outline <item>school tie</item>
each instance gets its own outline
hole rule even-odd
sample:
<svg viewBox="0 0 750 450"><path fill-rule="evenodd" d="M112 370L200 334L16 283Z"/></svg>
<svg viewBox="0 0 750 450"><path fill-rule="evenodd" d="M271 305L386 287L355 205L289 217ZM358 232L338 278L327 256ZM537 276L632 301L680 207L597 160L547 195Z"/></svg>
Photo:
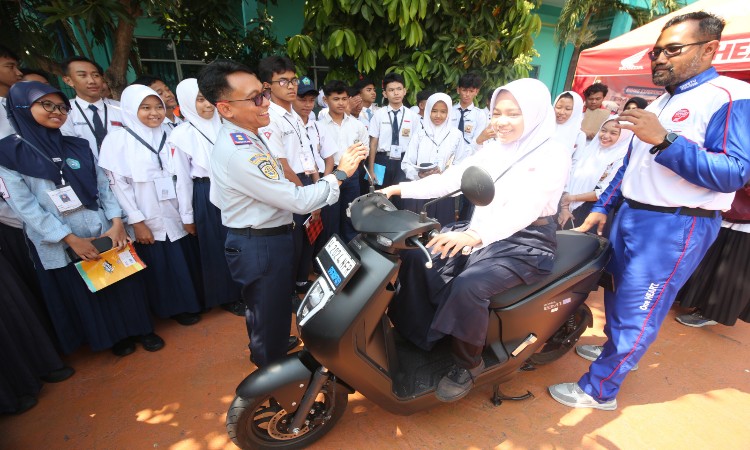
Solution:
<svg viewBox="0 0 750 450"><path fill-rule="evenodd" d="M465 136L464 127L464 117L465 113L469 111L469 108L463 109L459 107L459 112L460 110L461 116L458 125L458 130L462 132L463 138L466 143L469 143Z"/></svg>
<svg viewBox="0 0 750 450"><path fill-rule="evenodd" d="M364 111L366 111L367 119L369 122L372 118L373 114L371 109L369 108L368 108Z"/></svg>
<svg viewBox="0 0 750 450"><path fill-rule="evenodd" d="M107 133L106 129L98 114L98 109L95 105L91 104L88 108L92 111L92 121L94 130L94 136L96 140L97 149L100 149L102 144L103 140Z"/></svg>
<svg viewBox="0 0 750 450"><path fill-rule="evenodd" d="M399 112L399 110L395 110L391 112L393 112L392 133L391 145L399 145L399 132L398 121L397 117Z"/></svg>

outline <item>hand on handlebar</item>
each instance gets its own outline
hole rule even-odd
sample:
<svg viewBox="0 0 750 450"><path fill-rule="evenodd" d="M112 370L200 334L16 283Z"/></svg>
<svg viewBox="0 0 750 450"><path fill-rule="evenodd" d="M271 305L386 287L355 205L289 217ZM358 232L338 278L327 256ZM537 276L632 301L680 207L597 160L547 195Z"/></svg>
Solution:
<svg viewBox="0 0 750 450"><path fill-rule="evenodd" d="M574 231L585 232L589 231L592 227L597 226L597 234L601 236L603 233L604 227L607 221L607 215L602 213L592 212L587 217L582 225L578 227L573 229Z"/></svg>
<svg viewBox="0 0 750 450"><path fill-rule="evenodd" d="M384 188L377 191L376 192L380 193L386 196L386 198L390 198L394 195L400 195L401 193L400 187L397 185L393 185Z"/></svg>
<svg viewBox="0 0 750 450"><path fill-rule="evenodd" d="M431 254L436 254L441 253L441 259L445 259L447 257L452 257L462 251L464 247L473 247L481 243L481 241L467 232L448 232L439 234L431 239L427 244L427 247L432 249Z"/></svg>

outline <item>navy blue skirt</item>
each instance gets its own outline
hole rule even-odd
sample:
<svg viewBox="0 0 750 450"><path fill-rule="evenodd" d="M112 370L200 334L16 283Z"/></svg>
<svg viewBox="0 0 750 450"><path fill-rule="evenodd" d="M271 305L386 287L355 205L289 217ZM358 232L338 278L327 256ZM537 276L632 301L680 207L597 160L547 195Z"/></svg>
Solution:
<svg viewBox="0 0 750 450"><path fill-rule="evenodd" d="M203 290L205 299L204 306L208 308L222 304L241 300L240 285L232 279L224 254L224 248L228 229L222 225L220 210L209 201L210 182L196 179L193 186L193 203L194 219L197 231L201 267Z"/></svg>
<svg viewBox="0 0 750 450"><path fill-rule="evenodd" d="M136 251L147 266L142 272L145 276L148 301L152 311L157 317L166 318L182 313L198 313L201 309L194 282L194 274L200 275L200 271L194 262L196 250L188 235L174 242L168 240L162 241L157 241L153 244L135 244Z"/></svg>
<svg viewBox="0 0 750 450"><path fill-rule="evenodd" d="M36 396L41 388L40 376L64 366L56 351L52 341L29 304L32 300L30 292L9 262L0 254L0 286L3 292L0 296L0 356L0 414L17 411L19 397L26 395Z"/></svg>
<svg viewBox="0 0 750 450"><path fill-rule="evenodd" d="M141 271L95 293L90 292L73 263L58 269L44 270L37 252L32 248L32 255L43 292L44 299L62 350L67 355L86 343L94 352L109 348L124 338L146 334L153 331L153 326L146 301L146 290Z"/></svg>

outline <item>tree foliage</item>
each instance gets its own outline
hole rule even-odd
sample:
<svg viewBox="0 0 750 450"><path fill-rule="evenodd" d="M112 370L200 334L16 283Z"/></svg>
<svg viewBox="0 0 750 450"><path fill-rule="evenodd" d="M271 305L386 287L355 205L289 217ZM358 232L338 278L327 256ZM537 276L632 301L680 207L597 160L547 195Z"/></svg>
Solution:
<svg viewBox="0 0 750 450"><path fill-rule="evenodd" d="M95 48L112 48L109 66L105 74L113 90L117 92L125 86L128 64L140 73L140 65L133 35L137 18L150 18L161 28L163 37L186 43L197 59L209 61L218 57L234 59L253 65L265 54L278 50L279 46L271 32L272 19L264 9L270 0L260 0L257 17L246 24L241 23L239 2L232 0L24 0L18 1L0 0L0 13L10 19L10 27L0 28L0 37L3 42L14 42L22 53L25 63L55 73L59 72L55 62L75 54L94 59Z"/></svg>
<svg viewBox="0 0 750 450"><path fill-rule="evenodd" d="M537 54L533 49L533 38L541 30L541 19L534 13L535 3L523 0L476 1L462 0L445 0L438 2L426 0L322 0L307 3L305 7L305 23L301 34L293 36L287 40L287 52L302 70L311 64L313 53L317 58L324 57L330 70L326 78L352 81L362 74L378 80L385 73L393 71L404 75L412 103L418 91L427 87L442 90L453 90L463 72L478 71L484 79L484 93L511 80L528 75L531 58Z"/></svg>
<svg viewBox="0 0 750 450"><path fill-rule="evenodd" d="M676 10L686 5L684 0L650 0L650 8L644 8L631 5L624 0L567 0L562 8L556 30L556 40L563 44L573 44L574 52L565 85L570 86L581 50L595 41L596 37L595 32L591 29L590 24L597 19L603 19L615 11L626 13L631 16L636 27L644 25L659 16Z"/></svg>

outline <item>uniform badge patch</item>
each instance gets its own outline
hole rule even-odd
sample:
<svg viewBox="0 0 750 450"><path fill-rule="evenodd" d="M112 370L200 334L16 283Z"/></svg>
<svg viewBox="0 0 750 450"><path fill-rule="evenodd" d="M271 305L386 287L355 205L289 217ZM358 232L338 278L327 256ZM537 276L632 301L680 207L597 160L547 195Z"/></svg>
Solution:
<svg viewBox="0 0 750 450"><path fill-rule="evenodd" d="M280 175L275 163L269 155L262 153L254 155L249 159L250 163L257 166L264 176L269 179L276 181L280 179Z"/></svg>
<svg viewBox="0 0 750 450"><path fill-rule="evenodd" d="M70 168L75 170L80 169L81 166L79 161L72 158L67 158L66 161L66 163Z"/></svg>
<svg viewBox="0 0 750 450"><path fill-rule="evenodd" d="M251 143L250 142L250 138L244 133L238 132L236 133L230 133L230 137L235 145L243 145Z"/></svg>
<svg viewBox="0 0 750 450"><path fill-rule="evenodd" d="M272 134L272 132L270 131L266 131L263 133L266 138L269 139L270 139L270 138Z"/></svg>
<svg viewBox="0 0 750 450"><path fill-rule="evenodd" d="M114 126L123 127L123 124L119 121L110 121L111 125Z"/></svg>

